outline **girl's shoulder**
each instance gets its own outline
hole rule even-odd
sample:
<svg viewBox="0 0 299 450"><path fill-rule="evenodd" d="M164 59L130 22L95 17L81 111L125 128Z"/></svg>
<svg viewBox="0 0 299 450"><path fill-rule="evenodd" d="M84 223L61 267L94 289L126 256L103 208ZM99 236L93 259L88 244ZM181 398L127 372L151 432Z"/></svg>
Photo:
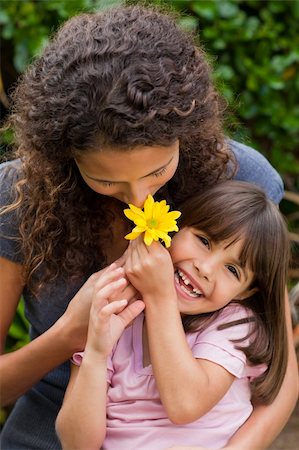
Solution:
<svg viewBox="0 0 299 450"><path fill-rule="evenodd" d="M213 320L201 331L195 332L192 340L199 342L207 341L211 342L216 341L219 343L222 339L223 344L226 341L232 342L232 341L241 339L242 341L245 337L245 343L247 343L247 337L253 336L256 328L255 323L255 313L249 308L241 304L231 303L218 312Z"/></svg>
<svg viewBox="0 0 299 450"><path fill-rule="evenodd" d="M252 377L258 376L265 371L266 365L251 366L248 362L246 355L242 349L248 347L254 338L255 334L255 323L250 320L254 318L254 314L249 308L236 304L231 304L222 309L215 319L201 332L193 333L192 342L188 341L194 357L198 359L205 359L215 363L223 367L237 378Z"/></svg>

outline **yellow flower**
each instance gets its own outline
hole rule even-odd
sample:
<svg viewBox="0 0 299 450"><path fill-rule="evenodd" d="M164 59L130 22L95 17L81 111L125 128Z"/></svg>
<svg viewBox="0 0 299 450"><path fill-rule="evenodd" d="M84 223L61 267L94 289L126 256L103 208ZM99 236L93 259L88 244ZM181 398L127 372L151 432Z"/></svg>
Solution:
<svg viewBox="0 0 299 450"><path fill-rule="evenodd" d="M149 246L154 241L163 240L167 248L170 247L171 239L167 233L174 231L178 231L176 220L180 217L181 213L178 211L169 212L169 205L167 205L165 199L159 202L155 202L152 196L149 194L144 204L144 210L143 210L129 203L129 209L123 210L126 217L133 221L136 226L131 232L125 236L125 239L132 240L136 239L141 233L144 233L144 243Z"/></svg>

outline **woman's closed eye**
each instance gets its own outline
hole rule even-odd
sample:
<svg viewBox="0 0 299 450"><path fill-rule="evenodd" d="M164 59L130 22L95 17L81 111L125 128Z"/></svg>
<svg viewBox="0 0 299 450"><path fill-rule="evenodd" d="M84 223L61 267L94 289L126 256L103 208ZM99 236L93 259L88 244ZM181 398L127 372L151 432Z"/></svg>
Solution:
<svg viewBox="0 0 299 450"><path fill-rule="evenodd" d="M105 187L110 187L114 185L115 184L114 182L106 181L99 181L100 184Z"/></svg>
<svg viewBox="0 0 299 450"><path fill-rule="evenodd" d="M168 168L164 167L158 171L153 173L152 175L156 177L162 176L167 170L167 169Z"/></svg>

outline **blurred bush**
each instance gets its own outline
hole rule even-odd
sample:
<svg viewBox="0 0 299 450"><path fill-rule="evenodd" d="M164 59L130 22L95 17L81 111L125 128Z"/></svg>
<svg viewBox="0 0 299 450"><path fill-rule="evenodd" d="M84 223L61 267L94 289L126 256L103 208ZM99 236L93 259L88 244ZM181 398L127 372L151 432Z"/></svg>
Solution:
<svg viewBox="0 0 299 450"><path fill-rule="evenodd" d="M246 142L265 153L272 163L281 174L299 175L299 169L299 1L252 0L246 1L227 0L191 1L186 0L169 2L160 0L148 2L169 5L183 13L182 25L199 34L201 42L211 57L215 70L215 80L228 102L232 111L231 123L235 139Z"/></svg>

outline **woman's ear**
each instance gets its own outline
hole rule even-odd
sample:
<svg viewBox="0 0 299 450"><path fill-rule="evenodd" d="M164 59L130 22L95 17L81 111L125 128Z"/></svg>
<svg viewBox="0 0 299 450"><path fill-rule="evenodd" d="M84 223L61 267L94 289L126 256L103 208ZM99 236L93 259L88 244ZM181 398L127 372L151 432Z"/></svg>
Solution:
<svg viewBox="0 0 299 450"><path fill-rule="evenodd" d="M250 297L259 290L257 287L253 287L255 288L248 289L246 290L237 297L236 300L240 300L241 301L246 299Z"/></svg>

